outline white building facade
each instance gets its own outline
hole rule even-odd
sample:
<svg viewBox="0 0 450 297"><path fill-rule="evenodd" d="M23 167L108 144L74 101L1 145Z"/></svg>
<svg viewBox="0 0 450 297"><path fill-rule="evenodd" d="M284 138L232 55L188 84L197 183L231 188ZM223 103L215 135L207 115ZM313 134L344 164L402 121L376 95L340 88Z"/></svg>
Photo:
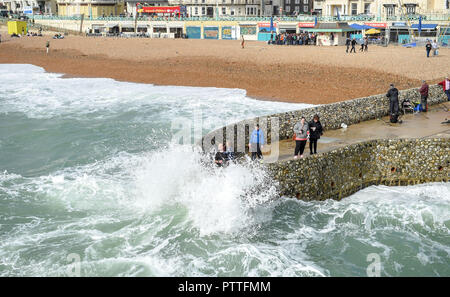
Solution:
<svg viewBox="0 0 450 297"><path fill-rule="evenodd" d="M339 14L343 16L366 15L371 15L381 17L397 16L402 14L407 14L411 15L418 14L446 14L450 13L449 8L449 0L404 0L400 1L396 0L315 0L314 9L321 9L321 11L323 16L337 16Z"/></svg>
<svg viewBox="0 0 450 297"><path fill-rule="evenodd" d="M41 0L43 1L37 0L0 0L1 3L5 6L8 11L12 11L14 13L23 13L25 8L32 8L34 14L38 14L57 15L57 9L56 0Z"/></svg>

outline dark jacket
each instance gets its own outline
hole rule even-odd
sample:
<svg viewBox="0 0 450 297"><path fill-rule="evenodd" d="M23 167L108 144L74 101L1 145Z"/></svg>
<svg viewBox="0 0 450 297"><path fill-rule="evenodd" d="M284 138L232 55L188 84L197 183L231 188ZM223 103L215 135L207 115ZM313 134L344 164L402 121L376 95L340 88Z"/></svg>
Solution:
<svg viewBox="0 0 450 297"><path fill-rule="evenodd" d="M355 39L354 38L351 42L352 47L354 47L356 44L357 43Z"/></svg>
<svg viewBox="0 0 450 297"><path fill-rule="evenodd" d="M429 87L428 84L424 83L426 84L423 84L419 90L420 94L423 96L428 96Z"/></svg>
<svg viewBox="0 0 450 297"><path fill-rule="evenodd" d="M390 101L394 101L394 100L398 101L398 89L394 87L394 88L389 89L389 90L386 95L390 100Z"/></svg>
<svg viewBox="0 0 450 297"><path fill-rule="evenodd" d="M426 46L426 50L431 50L432 46L432 45L427 43Z"/></svg>
<svg viewBox="0 0 450 297"><path fill-rule="evenodd" d="M321 125L320 121L315 122L314 120L309 123L310 135L310 139L319 139L320 137L323 133L322 125ZM312 128L315 127L315 129Z"/></svg>

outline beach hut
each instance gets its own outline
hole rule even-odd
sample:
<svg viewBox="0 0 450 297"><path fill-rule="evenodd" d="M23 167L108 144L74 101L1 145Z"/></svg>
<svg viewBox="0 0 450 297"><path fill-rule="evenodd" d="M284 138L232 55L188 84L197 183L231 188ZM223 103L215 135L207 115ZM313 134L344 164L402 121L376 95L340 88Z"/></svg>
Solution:
<svg viewBox="0 0 450 297"><path fill-rule="evenodd" d="M8 34L12 35L13 34L22 34L22 31L25 35L27 32L27 23L24 21L8 21Z"/></svg>

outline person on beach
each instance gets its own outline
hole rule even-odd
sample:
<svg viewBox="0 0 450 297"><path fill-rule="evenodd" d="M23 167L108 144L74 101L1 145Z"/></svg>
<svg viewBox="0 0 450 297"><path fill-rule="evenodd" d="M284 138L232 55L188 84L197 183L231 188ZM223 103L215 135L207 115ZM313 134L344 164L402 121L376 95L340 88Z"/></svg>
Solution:
<svg viewBox="0 0 450 297"><path fill-rule="evenodd" d="M352 45L350 52L351 54L352 50L355 54L356 52L356 47L355 49L356 43L357 43L355 38L353 38L353 40L351 42L351 47Z"/></svg>
<svg viewBox="0 0 450 297"><path fill-rule="evenodd" d="M424 81L423 79L421 89L420 87L419 92L421 95L421 102L422 110L423 112L427 112L427 102L429 87L425 80Z"/></svg>
<svg viewBox="0 0 450 297"><path fill-rule="evenodd" d="M305 119L305 117L301 117L301 120L294 125L294 129L293 129L295 134L294 137L296 144L294 154L294 159L298 159L297 158L300 153L300 158L303 158L303 154L307 140L309 136L309 126Z"/></svg>
<svg viewBox="0 0 450 297"><path fill-rule="evenodd" d="M389 98L390 103L389 107L389 111L390 115L396 117L398 116L399 106L398 95L399 93L397 88L395 88L394 84L390 84L390 88L385 96Z"/></svg>
<svg viewBox="0 0 450 297"><path fill-rule="evenodd" d="M317 142L320 137L323 133L323 129L320 120L319 116L317 115L318 114L314 115L313 119L309 124L309 143L310 153L311 155L316 154L317 154Z"/></svg>
<svg viewBox="0 0 450 297"><path fill-rule="evenodd" d="M368 38L367 35L364 39L364 43L363 41L364 47L364 51L367 52L368 50Z"/></svg>
<svg viewBox="0 0 450 297"><path fill-rule="evenodd" d="M432 48L431 42L428 40L426 46L427 58L429 58L429 55Z"/></svg>
<svg viewBox="0 0 450 297"><path fill-rule="evenodd" d="M346 45L346 53L350 52L349 51L350 46L351 42L351 39L348 37L347 37L345 45Z"/></svg>
<svg viewBox="0 0 450 297"><path fill-rule="evenodd" d="M241 35L241 45L242 49L244 49L245 43L244 37L245 36Z"/></svg>
<svg viewBox="0 0 450 297"><path fill-rule="evenodd" d="M450 101L450 81L448 77L446 77L444 81L438 83L439 86L440 84L443 88L444 93L447 95L448 101Z"/></svg>
<svg viewBox="0 0 450 297"><path fill-rule="evenodd" d="M254 160L257 158L260 159L262 158L262 153L261 149L263 148L264 142L264 135L263 131L260 130L259 125L260 124L256 124L255 128L252 133L250 137L249 144L249 150L252 154L251 155L251 159Z"/></svg>
<svg viewBox="0 0 450 297"><path fill-rule="evenodd" d="M432 43L433 55L433 56L437 56L438 54L438 45L435 39Z"/></svg>
<svg viewBox="0 0 450 297"><path fill-rule="evenodd" d="M48 56L49 53L50 41L47 41L46 44L46 52Z"/></svg>
<svg viewBox="0 0 450 297"><path fill-rule="evenodd" d="M224 145L221 143L219 143L218 148L218 150L215 156L215 162L217 166L221 167L225 165L226 165L227 161L227 156L225 151L224 150Z"/></svg>
<svg viewBox="0 0 450 297"><path fill-rule="evenodd" d="M365 45L364 44L364 38L361 42L361 48L358 50L361 52L365 51L364 50Z"/></svg>

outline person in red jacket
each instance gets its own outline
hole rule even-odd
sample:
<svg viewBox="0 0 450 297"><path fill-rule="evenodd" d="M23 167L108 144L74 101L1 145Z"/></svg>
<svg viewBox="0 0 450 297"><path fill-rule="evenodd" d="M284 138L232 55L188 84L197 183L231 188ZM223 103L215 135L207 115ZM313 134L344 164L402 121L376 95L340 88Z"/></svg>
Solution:
<svg viewBox="0 0 450 297"><path fill-rule="evenodd" d="M429 87L425 80L424 81L423 79L421 89L420 87L419 92L421 95L421 101L422 111L427 112L427 102Z"/></svg>
<svg viewBox="0 0 450 297"><path fill-rule="evenodd" d="M443 90L446 94L449 102L450 100L450 81L448 77L446 77L444 81L437 83L443 87Z"/></svg>

